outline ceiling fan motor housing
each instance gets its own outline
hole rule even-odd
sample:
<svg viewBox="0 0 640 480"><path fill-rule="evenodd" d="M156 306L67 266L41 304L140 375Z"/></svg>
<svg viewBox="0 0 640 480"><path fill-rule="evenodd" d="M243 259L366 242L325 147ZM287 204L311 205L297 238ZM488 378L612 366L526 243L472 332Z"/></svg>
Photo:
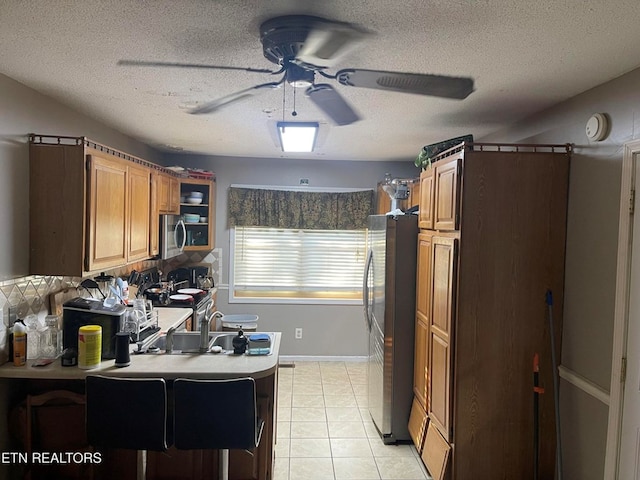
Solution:
<svg viewBox="0 0 640 480"><path fill-rule="evenodd" d="M303 15L290 15L273 18L262 23L260 27L260 36L263 47L263 53L265 58L271 62L278 65L282 65L295 59L305 42L309 33L314 27L320 23L326 23L326 20L318 17Z"/></svg>

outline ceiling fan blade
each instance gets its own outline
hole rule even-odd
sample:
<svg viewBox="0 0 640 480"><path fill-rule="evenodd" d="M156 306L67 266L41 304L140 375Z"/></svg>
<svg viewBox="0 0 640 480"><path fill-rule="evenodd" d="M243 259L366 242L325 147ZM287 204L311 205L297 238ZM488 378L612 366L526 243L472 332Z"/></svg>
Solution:
<svg viewBox="0 0 640 480"><path fill-rule="evenodd" d="M189 113L194 114L203 114L212 113L227 105L253 96L265 90L279 87L285 79L280 80L282 81L266 83L254 86L231 94L220 98L190 110Z"/></svg>
<svg viewBox="0 0 640 480"><path fill-rule="evenodd" d="M338 125L348 125L359 120L360 118L347 102L343 98L331 85L325 84L318 84L310 87L306 90L306 96L310 98L332 121Z"/></svg>
<svg viewBox="0 0 640 480"><path fill-rule="evenodd" d="M122 59L118 61L118 65L131 66L156 67L167 67L190 68L225 70L234 70L261 73L277 73L280 71L274 71L266 69L262 69L243 67L224 66L201 64L167 62L131 60Z"/></svg>
<svg viewBox="0 0 640 480"><path fill-rule="evenodd" d="M456 77L437 75L381 71L357 69L343 69L336 74L336 78L342 85L378 89L456 99L464 99L474 91L474 80L469 77Z"/></svg>
<svg viewBox="0 0 640 480"><path fill-rule="evenodd" d="M307 65L313 67L325 68L337 64L335 63L347 53L355 48L370 32L352 24L347 23L326 21L327 22L317 22L313 29L309 33L302 47L296 56L296 63Z"/></svg>

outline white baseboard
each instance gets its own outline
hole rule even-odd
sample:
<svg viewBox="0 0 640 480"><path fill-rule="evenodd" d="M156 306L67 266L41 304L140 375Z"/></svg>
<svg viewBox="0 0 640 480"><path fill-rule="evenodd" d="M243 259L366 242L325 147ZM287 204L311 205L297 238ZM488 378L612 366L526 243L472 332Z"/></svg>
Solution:
<svg viewBox="0 0 640 480"><path fill-rule="evenodd" d="M367 356L317 356L295 355L280 355L279 360L283 362L311 362L309 361L318 362L366 362L368 358Z"/></svg>

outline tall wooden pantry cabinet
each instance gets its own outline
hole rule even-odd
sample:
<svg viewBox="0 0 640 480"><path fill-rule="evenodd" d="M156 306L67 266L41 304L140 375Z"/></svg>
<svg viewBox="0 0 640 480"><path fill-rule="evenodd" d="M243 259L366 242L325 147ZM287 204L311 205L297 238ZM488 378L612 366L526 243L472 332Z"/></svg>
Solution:
<svg viewBox="0 0 640 480"><path fill-rule="evenodd" d="M560 358L569 164L571 149L569 145L510 145L463 143L439 155L421 175L415 335L414 397L408 428L425 464L434 479L468 480L479 478L532 480L534 468L533 358L538 353L540 360L539 382L546 392L539 397L539 479L553 479L555 466L555 422L550 335L546 291L552 291L556 354Z"/></svg>

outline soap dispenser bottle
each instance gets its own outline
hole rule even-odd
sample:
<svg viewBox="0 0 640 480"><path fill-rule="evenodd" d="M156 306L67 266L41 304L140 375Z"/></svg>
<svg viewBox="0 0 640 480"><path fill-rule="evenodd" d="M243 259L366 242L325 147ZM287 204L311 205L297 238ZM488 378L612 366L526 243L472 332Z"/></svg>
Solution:
<svg viewBox="0 0 640 480"><path fill-rule="evenodd" d="M244 335L242 330L240 329L237 336L234 337L232 343L234 351L234 354L243 354L246 352L248 341Z"/></svg>

